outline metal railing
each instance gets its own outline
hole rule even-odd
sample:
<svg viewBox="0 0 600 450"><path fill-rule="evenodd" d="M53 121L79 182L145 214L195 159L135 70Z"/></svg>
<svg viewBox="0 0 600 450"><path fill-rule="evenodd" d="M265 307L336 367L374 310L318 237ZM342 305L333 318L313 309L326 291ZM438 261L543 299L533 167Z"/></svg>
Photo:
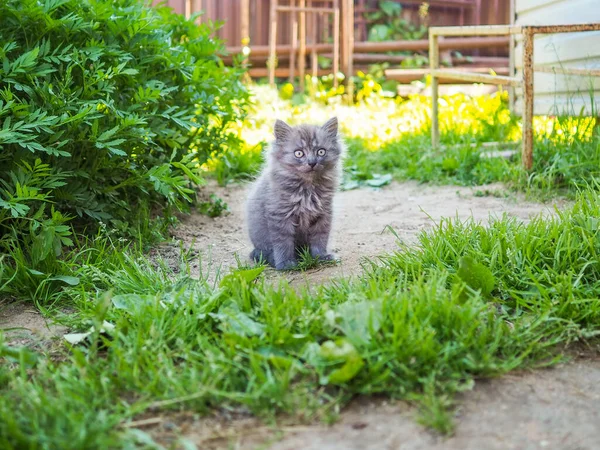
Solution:
<svg viewBox="0 0 600 450"><path fill-rule="evenodd" d="M546 34L580 32L587 31L600 31L600 23L588 24L536 26L522 25L463 26L453 27L430 27L429 32L429 52L432 95L432 127L431 132L432 144L434 148L438 147L440 139L438 113L439 78L517 87L521 87L523 91L524 106L522 117L522 162L526 170L531 170L533 163L533 118L534 84L533 75L535 71L576 75L600 76L600 69L591 69L539 66L533 64L534 44L534 35L539 34ZM451 69L440 69L439 56L440 38L448 36L482 36L519 35L523 35L522 76L508 76L463 72Z"/></svg>

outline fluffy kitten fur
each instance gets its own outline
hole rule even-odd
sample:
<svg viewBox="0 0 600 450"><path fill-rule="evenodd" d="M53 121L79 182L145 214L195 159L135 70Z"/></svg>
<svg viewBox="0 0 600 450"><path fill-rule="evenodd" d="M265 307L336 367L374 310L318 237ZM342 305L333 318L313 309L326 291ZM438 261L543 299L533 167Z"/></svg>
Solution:
<svg viewBox="0 0 600 450"><path fill-rule="evenodd" d="M279 270L289 269L297 265L297 250L301 247L308 247L312 256L331 261L335 256L326 252L332 221L333 198L338 185L341 168L341 158L344 147L338 132L338 118L332 118L322 126L306 125L292 127L278 119L274 127L275 140L271 145L267 165L253 187L247 202L247 218L250 237L254 247L250 257L256 261L263 260Z"/></svg>

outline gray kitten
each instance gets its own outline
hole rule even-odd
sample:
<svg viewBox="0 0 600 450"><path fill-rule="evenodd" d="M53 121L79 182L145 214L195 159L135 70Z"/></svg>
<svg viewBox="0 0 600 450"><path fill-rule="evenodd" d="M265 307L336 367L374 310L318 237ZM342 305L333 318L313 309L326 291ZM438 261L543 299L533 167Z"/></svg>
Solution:
<svg viewBox="0 0 600 450"><path fill-rule="evenodd" d="M308 247L312 256L325 260L333 260L335 256L326 252L332 221L333 196L338 186L339 175L341 171L341 156L345 147L338 133L338 118L332 118L322 126L306 125L292 127L278 119L274 127L275 140L271 145L267 165L254 185L247 202L247 216L250 238L255 247L250 256L255 261L263 260L279 270L289 269L297 265L297 250L302 247Z"/></svg>

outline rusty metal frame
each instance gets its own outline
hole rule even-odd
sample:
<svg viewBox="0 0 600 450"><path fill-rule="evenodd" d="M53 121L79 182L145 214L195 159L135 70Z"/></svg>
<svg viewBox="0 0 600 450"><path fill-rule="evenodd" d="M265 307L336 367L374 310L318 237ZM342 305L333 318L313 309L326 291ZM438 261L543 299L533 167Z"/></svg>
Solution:
<svg viewBox="0 0 600 450"><path fill-rule="evenodd" d="M600 31L600 23L591 24L557 25L546 26L518 25L467 26L445 27L430 27L429 32L429 51L432 97L432 110L431 129L432 147L439 148L439 125L438 112L439 78L453 79L461 81L476 82L498 85L507 85L513 87L521 86L523 90L524 105L523 114L522 162L525 169L530 170L533 165L533 108L534 94L533 75L535 71L577 75L600 76L600 70L575 68L538 66L533 64L534 38L535 34L547 34L592 31ZM523 40L523 72L522 77L508 76L501 76L464 72L448 69L440 69L439 58L439 45L440 39L446 36L491 36L508 35L513 36L521 33Z"/></svg>

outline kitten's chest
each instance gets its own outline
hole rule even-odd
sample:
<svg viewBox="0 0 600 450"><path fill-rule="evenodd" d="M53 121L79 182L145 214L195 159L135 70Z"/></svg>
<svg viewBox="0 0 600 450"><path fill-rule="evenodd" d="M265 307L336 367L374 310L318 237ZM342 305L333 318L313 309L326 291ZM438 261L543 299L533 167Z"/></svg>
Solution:
<svg viewBox="0 0 600 450"><path fill-rule="evenodd" d="M308 228L325 213L330 202L330 198L315 190L303 190L290 197L288 205L288 216L298 228Z"/></svg>

